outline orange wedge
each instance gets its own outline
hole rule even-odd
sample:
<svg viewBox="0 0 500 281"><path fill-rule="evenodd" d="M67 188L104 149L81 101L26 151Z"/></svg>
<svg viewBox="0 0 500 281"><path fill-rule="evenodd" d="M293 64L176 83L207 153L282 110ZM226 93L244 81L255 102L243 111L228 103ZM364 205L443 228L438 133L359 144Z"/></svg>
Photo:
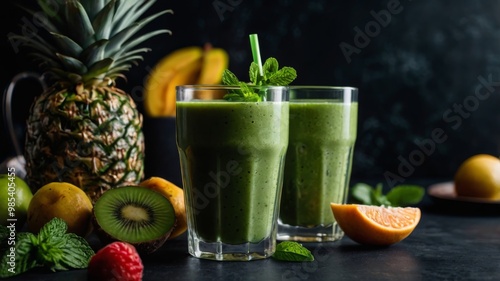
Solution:
<svg viewBox="0 0 500 281"><path fill-rule="evenodd" d="M349 238L361 244L381 246L387 246L401 241L410 235L420 221L421 213L420 208L408 207L391 207L373 206L353 204L339 204L331 203L331 208L334 216L339 226Z"/></svg>

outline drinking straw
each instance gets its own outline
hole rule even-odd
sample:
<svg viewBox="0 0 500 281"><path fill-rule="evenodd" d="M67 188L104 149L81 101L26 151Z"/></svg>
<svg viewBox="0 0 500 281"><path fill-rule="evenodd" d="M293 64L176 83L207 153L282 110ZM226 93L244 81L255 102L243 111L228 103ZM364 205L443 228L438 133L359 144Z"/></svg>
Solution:
<svg viewBox="0 0 500 281"><path fill-rule="evenodd" d="M251 34L249 35L251 48L253 57L253 61L257 64L259 68L259 72L260 76L263 76L263 71L262 64L259 47L258 35L256 34Z"/></svg>

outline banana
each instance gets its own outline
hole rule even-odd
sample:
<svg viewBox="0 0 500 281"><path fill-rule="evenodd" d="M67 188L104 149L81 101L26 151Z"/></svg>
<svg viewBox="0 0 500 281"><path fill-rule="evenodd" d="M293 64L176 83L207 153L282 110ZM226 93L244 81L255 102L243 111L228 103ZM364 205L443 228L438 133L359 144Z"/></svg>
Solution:
<svg viewBox="0 0 500 281"><path fill-rule="evenodd" d="M171 79L166 87L165 95L166 99L166 103L162 116L176 116L176 110L175 106L176 100L176 86L181 85L194 84L200 71L202 65L202 61L198 60L188 65L177 72Z"/></svg>
<svg viewBox="0 0 500 281"><path fill-rule="evenodd" d="M193 63L197 62L203 58L203 48L194 46L192 47L187 47L179 49L171 53L158 62L154 69L152 71L147 80L145 87L145 109L147 114L151 116L162 116L168 101L166 95L165 97L166 87L169 82L178 71Z"/></svg>
<svg viewBox="0 0 500 281"><path fill-rule="evenodd" d="M225 50L220 48L213 48L208 43L205 47L191 46L179 49L169 54L159 61L147 79L145 86L145 97L144 104L147 115L154 117L158 117L175 116L176 86L190 84L215 84L220 83L223 70L227 68L229 59Z"/></svg>
<svg viewBox="0 0 500 281"><path fill-rule="evenodd" d="M217 84L221 82L222 74L224 70L228 67L228 62L229 60L227 52L223 49L219 48L212 48L209 44L208 47L205 47L205 52L203 58L203 63L199 78L197 82L199 84Z"/></svg>

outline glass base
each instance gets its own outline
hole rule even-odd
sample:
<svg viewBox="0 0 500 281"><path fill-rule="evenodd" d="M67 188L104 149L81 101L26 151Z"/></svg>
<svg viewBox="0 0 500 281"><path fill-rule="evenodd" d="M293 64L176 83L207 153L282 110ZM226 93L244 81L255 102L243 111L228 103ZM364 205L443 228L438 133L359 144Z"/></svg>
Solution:
<svg viewBox="0 0 500 281"><path fill-rule="evenodd" d="M295 226L284 224L279 221L278 228L277 240L283 240L303 242L328 242L340 240L344 236L344 232L340 228L336 222L331 225L325 226L307 227Z"/></svg>
<svg viewBox="0 0 500 281"><path fill-rule="evenodd" d="M188 233L188 250L191 255L198 258L221 261L248 261L268 258L274 254L276 246L276 239L267 238L257 243L253 243L249 242L237 245L227 244L220 242L204 242L193 234Z"/></svg>

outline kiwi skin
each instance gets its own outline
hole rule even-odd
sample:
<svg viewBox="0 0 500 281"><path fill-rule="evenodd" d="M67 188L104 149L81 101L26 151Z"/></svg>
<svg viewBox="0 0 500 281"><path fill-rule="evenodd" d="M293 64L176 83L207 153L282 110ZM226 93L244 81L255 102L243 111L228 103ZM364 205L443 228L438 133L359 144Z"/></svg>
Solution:
<svg viewBox="0 0 500 281"><path fill-rule="evenodd" d="M174 216L174 224L166 233L159 237L153 240L138 243L124 240L120 240L114 237L110 234L103 230L99 224L96 215L95 208L93 208L92 223L94 228L94 232L99 239L102 244L106 245L116 241L120 241L129 243L133 245L136 249L140 255L147 255L152 253L158 250L166 241L170 236L177 224L177 220ZM144 187L138 186L134 186L134 187L147 189ZM163 197L161 193L155 191L153 192L157 193ZM117 188L122 188L121 186Z"/></svg>

